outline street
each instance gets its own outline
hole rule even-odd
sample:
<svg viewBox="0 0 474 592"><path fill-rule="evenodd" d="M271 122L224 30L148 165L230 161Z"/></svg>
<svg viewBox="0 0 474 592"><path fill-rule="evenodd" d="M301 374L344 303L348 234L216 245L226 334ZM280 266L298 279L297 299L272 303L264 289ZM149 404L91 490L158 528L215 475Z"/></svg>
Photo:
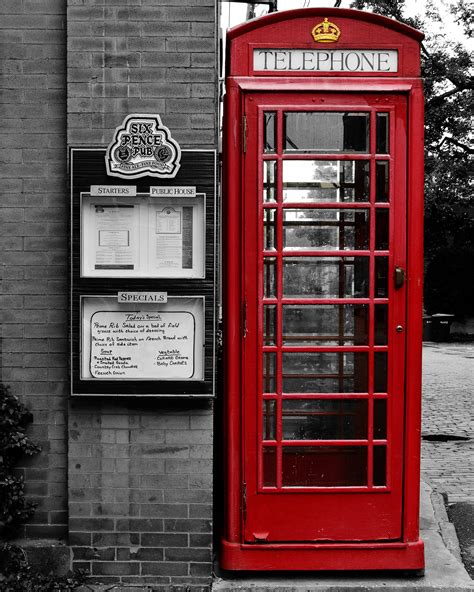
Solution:
<svg viewBox="0 0 474 592"><path fill-rule="evenodd" d="M423 390L422 433L422 476L430 482L434 488L447 492L450 503L465 501L474 502L474 440L473 436L474 418L474 343L440 343L426 342L423 348Z"/></svg>
<svg viewBox="0 0 474 592"><path fill-rule="evenodd" d="M464 564L470 576L474 579L474 440L473 435L474 343L440 343L426 342L423 348L423 401L422 424L422 458L421 462L422 478L430 483L433 488L448 494L448 514L456 529Z"/></svg>

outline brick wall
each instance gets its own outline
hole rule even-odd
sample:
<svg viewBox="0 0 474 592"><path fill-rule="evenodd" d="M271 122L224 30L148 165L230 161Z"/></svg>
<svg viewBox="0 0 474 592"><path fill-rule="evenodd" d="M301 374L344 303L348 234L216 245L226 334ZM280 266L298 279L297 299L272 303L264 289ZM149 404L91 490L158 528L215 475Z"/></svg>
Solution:
<svg viewBox="0 0 474 592"><path fill-rule="evenodd" d="M34 412L34 424L30 431L44 451L23 466L29 497L39 504L34 520L20 533L30 538L54 538L68 535L76 566L87 567L100 582L144 582L162 586L204 587L210 582L211 566L212 448L212 403L204 401L109 401L69 400L68 287L69 198L67 174L67 146L107 146L115 127L131 112L158 113L182 148L216 148L217 94L215 0L4 0L0 1L1 62L0 113L2 120L1 149L1 281L2 379Z"/></svg>
<svg viewBox="0 0 474 592"><path fill-rule="evenodd" d="M0 177L0 260L1 264L0 321L2 340L2 365L1 380L23 399L34 414L34 423L30 435L41 444L43 451L23 466L29 497L39 504L34 518L19 535L31 537L55 537L64 535L67 520L66 459L66 414L68 386L67 303L68 212L66 146L66 81L65 54L66 32L65 3L61 0L1 0L0 5L0 68L2 75L0 86Z"/></svg>
<svg viewBox="0 0 474 592"><path fill-rule="evenodd" d="M160 113L164 124L172 131L173 136L183 147L212 148L216 147L216 94L217 90L215 0L68 0L68 140L70 145L106 145L111 139L113 131L129 113Z"/></svg>
<svg viewBox="0 0 474 592"><path fill-rule="evenodd" d="M111 400L101 402L75 399L69 410L69 541L73 548L74 566L89 569L95 581L108 582L152 583L165 589L208 586L211 574L212 438L212 404L205 401L165 401L156 399L148 402ZM158 113L182 148L216 148L217 88L215 22L216 0L106 0L68 0L68 146L105 146L111 141L114 129L131 113Z"/></svg>
<svg viewBox="0 0 474 592"><path fill-rule="evenodd" d="M116 403L97 405L94 412L84 403L74 405L70 423L70 544L73 548L74 566L86 569L102 583L115 581L170 584L194 587L207 586L211 571L212 458L212 432L210 428L211 404L182 403L173 405L157 402L145 406L133 404L127 406Z"/></svg>

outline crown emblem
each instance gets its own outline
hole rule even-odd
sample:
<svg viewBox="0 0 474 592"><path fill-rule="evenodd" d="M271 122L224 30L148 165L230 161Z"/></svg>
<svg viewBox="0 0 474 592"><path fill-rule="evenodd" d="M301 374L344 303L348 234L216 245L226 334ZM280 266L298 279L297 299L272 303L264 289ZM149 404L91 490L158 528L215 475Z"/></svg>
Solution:
<svg viewBox="0 0 474 592"><path fill-rule="evenodd" d="M335 42L340 38L341 32L337 25L328 21L328 18L325 18L324 21L318 24L313 28L312 33L313 38L316 42L327 43Z"/></svg>

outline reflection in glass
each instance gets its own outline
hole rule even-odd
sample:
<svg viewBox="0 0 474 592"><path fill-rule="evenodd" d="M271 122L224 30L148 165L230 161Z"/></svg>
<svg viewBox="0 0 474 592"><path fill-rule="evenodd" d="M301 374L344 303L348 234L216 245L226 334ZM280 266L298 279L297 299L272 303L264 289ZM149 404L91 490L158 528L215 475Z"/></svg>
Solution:
<svg viewBox="0 0 474 592"><path fill-rule="evenodd" d="M276 210L272 209L264 209L263 216L264 214L264 250L274 250L276 247Z"/></svg>
<svg viewBox="0 0 474 592"><path fill-rule="evenodd" d="M375 345L386 345L388 342L388 305L384 304L377 304L374 308L374 322L375 326L374 335Z"/></svg>
<svg viewBox="0 0 474 592"><path fill-rule="evenodd" d="M276 259L272 257L264 258L264 297L269 298L275 297L276 283Z"/></svg>
<svg viewBox="0 0 474 592"><path fill-rule="evenodd" d="M276 136L275 132L276 118L276 112L264 112L264 152L275 152L276 148Z"/></svg>
<svg viewBox="0 0 474 592"><path fill-rule="evenodd" d="M263 447L263 485L270 487L276 487L276 449L272 447Z"/></svg>
<svg viewBox="0 0 474 592"><path fill-rule="evenodd" d="M283 305L283 345L319 345L323 346L341 345L368 345L368 305L338 304L326 304L322 305Z"/></svg>
<svg viewBox="0 0 474 592"><path fill-rule="evenodd" d="M263 198L264 202L272 202L276 201L276 161L271 160L267 160L263 162Z"/></svg>
<svg viewBox="0 0 474 592"><path fill-rule="evenodd" d="M367 359L367 353L339 352L287 352L282 354L283 370L283 392L288 393L336 393L367 392L368 388Z"/></svg>
<svg viewBox="0 0 474 592"><path fill-rule="evenodd" d="M369 201L369 172L370 168L369 161L364 160L348 161L303 160L284 160L283 165L283 200L287 202L328 202Z"/></svg>
<svg viewBox="0 0 474 592"><path fill-rule="evenodd" d="M284 116L284 150L288 152L319 152L323 153L340 152L368 152L369 140L369 113L335 112L286 112Z"/></svg>
<svg viewBox="0 0 474 592"><path fill-rule="evenodd" d="M367 249L369 245L369 210L333 209L285 209L283 213L283 243L285 249L326 250L360 250Z"/></svg>
<svg viewBox="0 0 474 592"><path fill-rule="evenodd" d="M375 298L384 298L388 297L388 257L375 257Z"/></svg>
<svg viewBox="0 0 474 592"><path fill-rule="evenodd" d="M316 298L325 298L334 297L338 298L353 297L367 297L369 292L369 257L292 257L283 259L283 295L287 297Z"/></svg>
<svg viewBox="0 0 474 592"><path fill-rule="evenodd" d="M384 208L385 209L376 209L376 224L375 247L376 250L388 250L389 246L389 210Z"/></svg>
<svg viewBox="0 0 474 592"><path fill-rule="evenodd" d="M389 161L376 161L376 202L389 202Z"/></svg>
<svg viewBox="0 0 474 592"><path fill-rule="evenodd" d="M290 440L318 440L367 439L367 400L331 399L306 399L294 400L287 399L283 401L282 420L283 439Z"/></svg>
<svg viewBox="0 0 474 592"><path fill-rule="evenodd" d="M389 113L377 113L376 118L376 150L377 154L389 154Z"/></svg>
<svg viewBox="0 0 474 592"><path fill-rule="evenodd" d="M276 384L275 376L276 370L276 354L273 352L263 352L263 393L271 393L275 392Z"/></svg>
<svg viewBox="0 0 474 592"><path fill-rule="evenodd" d="M378 393L383 393L387 392L387 352L374 352L374 391Z"/></svg>
<svg viewBox="0 0 474 592"><path fill-rule="evenodd" d="M276 305L264 305L264 321L263 325L264 345L276 345Z"/></svg>
<svg viewBox="0 0 474 592"><path fill-rule="evenodd" d="M374 446L373 453L373 482L374 486L386 486L386 446Z"/></svg>
<svg viewBox="0 0 474 592"><path fill-rule="evenodd" d="M263 400L263 440L275 440L276 436L276 400Z"/></svg>
<svg viewBox="0 0 474 592"><path fill-rule="evenodd" d="M367 485L367 448L363 446L283 446L282 451L282 486L360 486Z"/></svg>
<svg viewBox="0 0 474 592"><path fill-rule="evenodd" d="M387 399L374 399L374 439L387 439Z"/></svg>

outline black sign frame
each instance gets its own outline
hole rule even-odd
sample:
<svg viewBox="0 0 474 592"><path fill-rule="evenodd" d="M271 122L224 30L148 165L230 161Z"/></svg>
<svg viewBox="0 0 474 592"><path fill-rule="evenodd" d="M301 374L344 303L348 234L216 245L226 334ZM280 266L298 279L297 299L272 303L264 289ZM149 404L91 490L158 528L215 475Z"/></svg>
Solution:
<svg viewBox="0 0 474 592"><path fill-rule="evenodd" d="M111 397L215 397L216 329L216 295L217 275L216 258L217 222L216 150L181 150L181 168L173 179L158 179L150 175L128 180L107 175L105 161L106 148L70 147L71 230L70 228L70 372L72 396ZM137 193L149 193L151 186L196 186L196 193L205 193L205 278L142 278L81 277L81 193L90 192L91 185L114 186L135 186ZM122 291L141 292L167 292L170 297L177 296L204 297L204 357L203 380L131 380L81 379L81 296L115 296Z"/></svg>

